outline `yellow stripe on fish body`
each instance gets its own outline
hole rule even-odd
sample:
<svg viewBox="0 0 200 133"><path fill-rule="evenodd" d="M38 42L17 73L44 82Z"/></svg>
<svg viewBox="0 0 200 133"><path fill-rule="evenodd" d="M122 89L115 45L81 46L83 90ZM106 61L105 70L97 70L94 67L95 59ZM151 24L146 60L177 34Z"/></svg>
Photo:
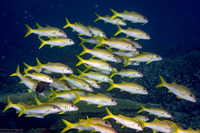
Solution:
<svg viewBox="0 0 200 133"><path fill-rule="evenodd" d="M66 19L66 23L67 23L63 28L71 27L71 28L79 33L81 34L79 35L85 35L91 37L92 35L91 31L85 26L79 23L77 23L71 24L67 18Z"/></svg>
<svg viewBox="0 0 200 133"><path fill-rule="evenodd" d="M172 118L172 115L167 111L161 108L156 108L152 107L150 108L146 108L140 104L139 104L142 109L137 112L138 113L145 111L150 113L151 114L155 115L159 117Z"/></svg>
<svg viewBox="0 0 200 133"><path fill-rule="evenodd" d="M62 76L60 79L57 80L66 80L73 85L84 90L91 92L93 92L93 89L91 85L85 81L76 77L76 76L71 74L69 77L66 77L63 73Z"/></svg>
<svg viewBox="0 0 200 133"><path fill-rule="evenodd" d="M121 37L117 39L121 39L129 42L133 44L135 48L140 49L142 48L142 45L134 40L131 39L126 37Z"/></svg>
<svg viewBox="0 0 200 133"><path fill-rule="evenodd" d="M122 19L117 17L113 19L110 18L112 17L108 15L104 16L101 16L96 13L94 14L98 17L97 18L94 22L95 22L99 20L103 20L106 24L107 22L115 25L117 24L122 26L126 26L126 21L125 23Z"/></svg>
<svg viewBox="0 0 200 133"><path fill-rule="evenodd" d="M32 33L33 33L37 34L41 36L45 36L58 37L58 36L61 37L67 37L66 33L62 30L56 27L44 27L36 29L33 29L26 24L26 26L28 30L28 31L25 36L26 37Z"/></svg>
<svg viewBox="0 0 200 133"><path fill-rule="evenodd" d="M72 100L76 99L75 93L79 95L84 96L88 94L86 91L78 89L72 90L68 90L61 92L56 93L51 86L50 91L51 89L51 93L48 97L52 96L49 100L49 102L54 100L56 98L60 98L65 99L69 101L74 101Z"/></svg>
<svg viewBox="0 0 200 133"><path fill-rule="evenodd" d="M37 67L36 71L42 68L46 69L52 72L59 73L65 73L66 74L73 73L73 70L68 66L64 64L60 63L52 63L50 62L46 64L41 64L39 60L37 59L39 58L36 58L37 62Z"/></svg>
<svg viewBox="0 0 200 133"><path fill-rule="evenodd" d="M113 48L120 49L121 50L136 51L137 49L130 43L126 41L120 39L114 38L108 39L104 39L99 37L100 42L95 46L98 47L102 45L103 44L105 44Z"/></svg>
<svg viewBox="0 0 200 133"><path fill-rule="evenodd" d="M96 80L100 82L105 82L112 81L112 82L114 81L110 78L108 77L110 76L97 72L93 72L91 71L87 73L82 72L79 70L80 75L79 76L79 77L84 76L94 80Z"/></svg>
<svg viewBox="0 0 200 133"><path fill-rule="evenodd" d="M50 45L51 47L56 46L62 47L72 45L74 44L74 41L73 40L69 38L60 37L58 38L54 38L46 41L40 38L39 39L42 43L39 48L40 49L45 45Z"/></svg>
<svg viewBox="0 0 200 133"><path fill-rule="evenodd" d="M106 34L100 29L96 27L93 27L89 25L89 26L86 27L92 32L93 36L97 36L95 37L99 36L105 38L107 38Z"/></svg>
<svg viewBox="0 0 200 133"><path fill-rule="evenodd" d="M129 29L123 29L118 25L117 24L118 30L115 34L114 36L115 36L121 33L125 33L128 38L130 36L135 38L135 40L143 39L147 40L151 39L149 35L150 34L148 34L145 32L139 29L135 29L137 28L133 29L129 27L127 28Z"/></svg>
<svg viewBox="0 0 200 133"><path fill-rule="evenodd" d="M174 82L173 81L170 85L170 83L166 83L163 78L159 75L160 79L161 79L161 83L155 87L161 87L166 86L164 87L168 88L170 93L174 93L178 98L187 100L192 102L196 102L196 98L195 96L189 89L182 85L179 85Z"/></svg>
<svg viewBox="0 0 200 133"><path fill-rule="evenodd" d="M97 131L103 133L117 133L117 131L116 131L110 127L105 125L93 123L91 122L88 116L87 117L87 121L88 123L83 127L85 128L89 127L93 127L95 131Z"/></svg>
<svg viewBox="0 0 200 133"><path fill-rule="evenodd" d="M86 39L79 36L78 36L81 41L80 45L81 44L86 43L94 44L98 44L100 41L98 37L93 37Z"/></svg>
<svg viewBox="0 0 200 133"><path fill-rule="evenodd" d="M121 84L117 84L110 81L108 81L111 86L106 90L109 91L113 89L114 88L118 88L122 91L124 91L128 92L132 94L146 94L144 95L148 94L148 93L145 87L142 86L136 83L130 82L124 82L123 80Z"/></svg>
<svg viewBox="0 0 200 133"><path fill-rule="evenodd" d="M100 89L101 87L99 83L97 83L97 81L89 78L87 77L82 76L80 77L79 78L84 80L89 83L92 87ZM81 70L76 69L79 71Z"/></svg>
<svg viewBox="0 0 200 133"><path fill-rule="evenodd" d="M155 118L153 122L145 122L138 119L138 120L143 127L144 128L145 127L150 128L155 132L154 130L161 132L168 133L172 133L174 130L173 126L166 121L164 120L162 121Z"/></svg>
<svg viewBox="0 0 200 133"><path fill-rule="evenodd" d="M91 55L101 59L107 60L108 61L117 62L116 56L111 52L107 50L103 49L93 48L95 49L90 49L86 48L82 43L81 45L84 51L79 54L79 56L84 55L86 53L92 54Z"/></svg>
<svg viewBox="0 0 200 133"><path fill-rule="evenodd" d="M154 61L158 61L162 60L162 57L157 54L146 52L142 52L144 53L139 54L134 57L129 57L131 58L124 57L127 59L125 65L123 66L126 66L130 61L143 62L147 62L147 64L148 64Z"/></svg>
<svg viewBox="0 0 200 133"><path fill-rule="evenodd" d="M117 102L112 98L106 95L99 93L95 94L97 95L90 93L86 96L80 96L75 93L75 94L77 98L78 99L74 100L74 104L75 104L80 101L85 101L89 103L87 104L95 104L99 106L97 107L108 106L113 106L117 105Z"/></svg>
<svg viewBox="0 0 200 133"><path fill-rule="evenodd" d="M80 64L84 63L88 65L96 68L101 69L112 71L112 69L111 64L110 66L107 62L100 60L90 58L89 60L85 60L80 57L77 55L77 57L80 61L75 65L77 66L82 65Z"/></svg>
<svg viewBox="0 0 200 133"><path fill-rule="evenodd" d="M102 118L102 119L106 119L111 118L115 119L116 121L129 128L135 129L140 131L144 130L143 129L139 122L135 120L132 118L127 117L119 114L120 115L114 115L107 109L109 108L106 108L108 115Z"/></svg>
<svg viewBox="0 0 200 133"><path fill-rule="evenodd" d="M110 18L113 19L118 16L118 17L122 17L121 18L132 22L133 23L141 23L145 24L149 22L148 21L146 17L138 13L133 11L129 12L125 10L124 12L120 13L117 12L112 9L110 9L114 15Z"/></svg>
<svg viewBox="0 0 200 133"><path fill-rule="evenodd" d="M131 77L129 78L138 77L143 77L143 74L140 72L136 70L132 69L122 69L122 70L117 72L113 72L113 74L109 77L111 78L115 75L119 75L123 77L123 76L126 77Z"/></svg>

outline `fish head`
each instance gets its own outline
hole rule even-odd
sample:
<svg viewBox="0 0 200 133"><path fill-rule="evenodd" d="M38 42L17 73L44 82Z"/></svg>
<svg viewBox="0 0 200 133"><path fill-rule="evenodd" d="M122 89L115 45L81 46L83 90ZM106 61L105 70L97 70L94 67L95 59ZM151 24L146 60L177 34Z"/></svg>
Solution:
<svg viewBox="0 0 200 133"><path fill-rule="evenodd" d="M88 91L93 92L93 89L91 85L87 85L86 88Z"/></svg>
<svg viewBox="0 0 200 133"><path fill-rule="evenodd" d="M155 56L154 54L154 59L157 61L162 60L162 57L161 56L156 54Z"/></svg>
<svg viewBox="0 0 200 133"><path fill-rule="evenodd" d="M88 33L87 31L85 35L91 37L92 37L92 31L88 29Z"/></svg>
<svg viewBox="0 0 200 133"><path fill-rule="evenodd" d="M185 95L187 100L191 101L192 102L196 102L196 98L195 95L191 93L192 94L187 94Z"/></svg>
<svg viewBox="0 0 200 133"><path fill-rule="evenodd" d="M77 105L76 107L76 105L71 103L72 104L70 104L67 106L65 106L65 110L76 111L79 109Z"/></svg>
<svg viewBox="0 0 200 133"><path fill-rule="evenodd" d="M57 36L63 37L67 37L66 33L62 30L61 29L57 29L54 34Z"/></svg>
<svg viewBox="0 0 200 133"><path fill-rule="evenodd" d="M48 83L53 83L53 79L51 77L47 77L43 79L45 80L44 81Z"/></svg>
<svg viewBox="0 0 200 133"><path fill-rule="evenodd" d="M137 75L139 77L143 77L143 74L140 72L138 72Z"/></svg>
<svg viewBox="0 0 200 133"><path fill-rule="evenodd" d="M73 45L75 42L71 39L69 39L65 41L67 42L65 43Z"/></svg>
<svg viewBox="0 0 200 133"><path fill-rule="evenodd" d="M168 118L172 118L172 117L171 113L170 113L166 111L167 112L163 112L161 113L164 117Z"/></svg>
<svg viewBox="0 0 200 133"><path fill-rule="evenodd" d="M148 94L148 92L146 88L144 87L143 87L140 89L142 94Z"/></svg>
<svg viewBox="0 0 200 133"><path fill-rule="evenodd" d="M72 73L73 73L73 70L69 67L65 67L67 68L62 68L62 72L67 74Z"/></svg>
<svg viewBox="0 0 200 133"><path fill-rule="evenodd" d="M112 98L110 99L109 100L110 105L117 105L117 102L113 99Z"/></svg>
<svg viewBox="0 0 200 133"><path fill-rule="evenodd" d="M148 21L146 17L142 16L140 17L138 17L138 21L144 24L148 23Z"/></svg>
<svg viewBox="0 0 200 133"><path fill-rule="evenodd" d="M129 126L137 130L142 131L143 131L143 127L138 123L131 123Z"/></svg>
<svg viewBox="0 0 200 133"><path fill-rule="evenodd" d="M143 39L150 40L151 39L150 35L146 33L145 33L143 37L145 38Z"/></svg>
<svg viewBox="0 0 200 133"><path fill-rule="evenodd" d="M111 123L109 121L105 120L102 120L105 122L100 124L105 125L109 127L112 127Z"/></svg>

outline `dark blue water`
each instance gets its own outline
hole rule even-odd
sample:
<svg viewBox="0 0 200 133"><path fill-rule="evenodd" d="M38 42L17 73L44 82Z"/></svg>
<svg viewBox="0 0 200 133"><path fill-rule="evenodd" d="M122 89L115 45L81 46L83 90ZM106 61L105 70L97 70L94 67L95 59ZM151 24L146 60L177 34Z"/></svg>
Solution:
<svg viewBox="0 0 200 133"><path fill-rule="evenodd" d="M97 27L103 30L109 38L113 36L117 30L117 26L101 21L93 22L96 19L95 12L102 16L109 15L113 15L109 8L111 8L119 12L123 12L124 10L135 11L144 15L149 21L146 25L134 24L127 21L127 27L138 28L145 31L151 36L151 40L139 40L143 47L142 51L154 52L167 59L172 59L176 57L182 57L187 54L195 52L199 53L200 49L199 32L199 25L200 17L198 0L169 0L165 1L157 0L125 0L121 1L107 0L41 0L43 1L35 0L30 1L20 0L15 1L13 0L9 0L1 2L0 7L0 68L3 73L11 74L11 73L15 72L17 65L23 66L23 61L31 65L37 64L35 58L38 57L42 63L53 62L59 62L72 65L69 67L73 67L78 61L75 55L79 54L83 49L79 46L80 41L77 37L77 33L72 31L71 27L63 30L69 35L67 36L75 41L75 45L61 48L57 47L50 48L48 45L39 50L40 42L37 38L37 35L32 34L25 38L24 37L27 31L25 24L27 24L31 27L36 28L35 24L36 22L43 26L48 26L46 25L62 28L66 24L65 17L67 17L71 23L79 22L87 26L89 25ZM199 62L195 62L196 66L191 65L190 67L196 71L199 67ZM5 124L0 128L9 128ZM199 86L195 84L195 89L199 89ZM198 80L195 76L193 80ZM13 120L18 120L17 116ZM169 79L169 82L174 81ZM1 88L2 91L5 88ZM21 71L23 70L21 66Z"/></svg>

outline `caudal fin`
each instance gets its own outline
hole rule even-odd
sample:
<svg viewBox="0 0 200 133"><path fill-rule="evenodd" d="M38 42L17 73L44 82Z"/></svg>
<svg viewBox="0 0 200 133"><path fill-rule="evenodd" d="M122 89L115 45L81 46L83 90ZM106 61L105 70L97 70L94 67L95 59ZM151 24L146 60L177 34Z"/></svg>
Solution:
<svg viewBox="0 0 200 133"><path fill-rule="evenodd" d="M53 90L52 86L50 89L51 93L48 97L53 96L47 101L49 102L53 101L57 96L57 93Z"/></svg>
<svg viewBox="0 0 200 133"><path fill-rule="evenodd" d="M115 88L116 84L108 80L108 81L111 86L106 90L108 91L113 90L111 89Z"/></svg>
<svg viewBox="0 0 200 133"><path fill-rule="evenodd" d="M71 123L68 121L63 119L61 120L65 123L66 127L60 132L63 133L67 131L76 126L78 125L76 124Z"/></svg>
<svg viewBox="0 0 200 133"><path fill-rule="evenodd" d="M95 11L95 15L97 16L97 20L96 18L94 22L98 21L101 17L102 16L98 15Z"/></svg>
<svg viewBox="0 0 200 133"><path fill-rule="evenodd" d="M164 85L168 85L167 84L163 78L159 75L161 82L161 83L156 86L156 88L166 86Z"/></svg>
<svg viewBox="0 0 200 133"><path fill-rule="evenodd" d="M114 35L115 36L119 34L124 30L117 24L118 30Z"/></svg>
<svg viewBox="0 0 200 133"><path fill-rule="evenodd" d="M27 27L28 31L24 37L26 37L32 33L33 31L33 29L26 24L24 25Z"/></svg>
<svg viewBox="0 0 200 133"><path fill-rule="evenodd" d="M76 55L79 60L79 62L75 65L78 66L84 63L84 58L83 60L80 56Z"/></svg>
<svg viewBox="0 0 200 133"><path fill-rule="evenodd" d="M66 23L68 23L62 28L66 28L70 26L71 24L67 18L64 19L66 19Z"/></svg>
<svg viewBox="0 0 200 133"><path fill-rule="evenodd" d="M16 71L17 72L10 75L11 76L17 76L22 77L22 73L21 75L19 68L19 66L18 64Z"/></svg>
<svg viewBox="0 0 200 133"><path fill-rule="evenodd" d="M110 18L112 19L116 18L119 13L114 10L110 8L111 11L114 15Z"/></svg>
<svg viewBox="0 0 200 133"><path fill-rule="evenodd" d="M83 50L79 55L80 56L85 54L89 51L91 51L82 44L79 44L82 46Z"/></svg>
<svg viewBox="0 0 200 133"><path fill-rule="evenodd" d="M108 114L108 115L102 118L103 119L107 119L112 117L113 115L106 106L106 110Z"/></svg>
<svg viewBox="0 0 200 133"><path fill-rule="evenodd" d="M47 42L39 37L38 38L41 42L41 44L39 48L40 50L46 43Z"/></svg>
<svg viewBox="0 0 200 133"><path fill-rule="evenodd" d="M37 65L36 72L41 68L42 64L36 56Z"/></svg>
<svg viewBox="0 0 200 133"><path fill-rule="evenodd" d="M14 105L10 100L10 99L7 94L7 104L3 111L4 112Z"/></svg>
<svg viewBox="0 0 200 133"><path fill-rule="evenodd" d="M137 112L138 113L145 111L145 109L146 109L143 105L139 104L142 109Z"/></svg>

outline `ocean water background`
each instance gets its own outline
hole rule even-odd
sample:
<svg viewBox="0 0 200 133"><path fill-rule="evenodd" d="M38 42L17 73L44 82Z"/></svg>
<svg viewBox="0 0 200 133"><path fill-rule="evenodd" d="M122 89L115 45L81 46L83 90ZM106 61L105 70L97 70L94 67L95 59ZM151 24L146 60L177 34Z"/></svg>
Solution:
<svg viewBox="0 0 200 133"><path fill-rule="evenodd" d="M18 63L21 67L22 72L23 61L31 65L37 64L35 59L37 56L42 63L53 62L60 62L66 64L75 65L78 61L75 55L79 54L83 49L79 46L80 41L77 37L77 33L72 31L71 27L63 30L69 35L67 36L75 41L75 45L61 48L57 47L50 48L49 46L44 46L41 50L38 49L41 43L37 38L37 36L32 34L25 38L23 37L27 31L25 24L27 24L31 27L36 28L35 23L37 22L42 26L46 26L48 25L61 28L66 24L65 17L67 17L71 23L77 22L77 21L87 26L89 25L98 27L104 31L109 38L112 37L117 30L117 26L101 21L93 22L96 19L95 12L102 16L107 15L112 15L110 8L122 13L125 10L138 12L146 16L149 22L144 25L131 23L127 21L127 27L138 28L145 31L151 36L151 40L139 40L143 47L142 51L146 51L156 53L160 55L165 59L169 59L168 63L176 57L183 58L187 58L184 60L188 60L186 55L189 53L199 54L200 50L199 31L200 30L199 25L200 16L199 11L198 0L170 0L166 1L156 0L124 0L122 1L106 0L44 0L40 1L36 0L27 1L23 0L7 0L0 3L0 17L1 23L0 27L1 31L0 42L0 67L1 71L7 73L8 75L16 71ZM16 121L10 121L10 123L14 122L18 122L16 129L17 128L21 128L23 122L28 118L17 118L16 114L12 114ZM195 66L192 62L189 68L194 71L200 68L199 56L193 56L198 59ZM38 125L34 123L24 128L27 130L32 127L33 128L38 127ZM166 81L173 82L175 76L170 78L170 73ZM0 127L1 128L12 128L8 123ZM6 84L12 83L8 77L6 77ZM43 120L40 126L44 124L47 128L48 123ZM195 110L199 106L199 102L194 106ZM200 87L194 84L196 88L196 93ZM5 114L1 113L0 117L5 118ZM4 87L1 85L0 91L4 91ZM7 123L5 119L1 119L2 123ZM47 121L55 116L45 118ZM198 101L200 95L196 95ZM198 80L196 76L193 80ZM183 72L183 77L188 78L184 76L185 72ZM185 104L190 104L189 102L185 102ZM30 118L30 121L36 118ZM0 107L1 111L4 107ZM75 66L69 66L73 68ZM188 112L191 109L187 109ZM125 36L121 34L120 36Z"/></svg>

